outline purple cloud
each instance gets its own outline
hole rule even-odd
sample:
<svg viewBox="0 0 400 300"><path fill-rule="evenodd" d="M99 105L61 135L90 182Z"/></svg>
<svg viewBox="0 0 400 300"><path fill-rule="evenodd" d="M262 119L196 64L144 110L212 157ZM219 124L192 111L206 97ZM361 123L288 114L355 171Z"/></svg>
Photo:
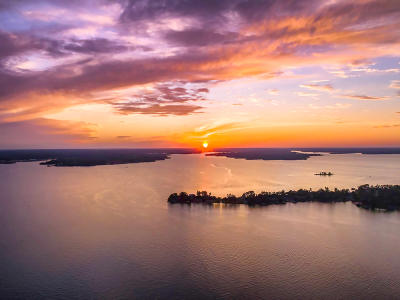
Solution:
<svg viewBox="0 0 400 300"><path fill-rule="evenodd" d="M351 99L359 100L372 101L377 101L386 100L390 97L385 96L375 97L377 96L360 95L344 95L342 96Z"/></svg>
<svg viewBox="0 0 400 300"><path fill-rule="evenodd" d="M144 105L136 103L125 103L121 104L116 104L114 105L119 113L124 114L146 114L151 115L166 116L171 115L180 116L189 115L197 112L203 107L195 105L177 105L175 104L169 105L152 104L148 105L148 104Z"/></svg>
<svg viewBox="0 0 400 300"><path fill-rule="evenodd" d="M173 115L187 115L200 112L199 111L203 107L193 104L193 102L206 100L204 93L208 93L208 89L204 88L197 88L191 89L180 86L176 86L164 84L159 84L152 91L144 92L143 91L125 98L106 99L107 103L111 104L120 114L150 114L162 116Z"/></svg>

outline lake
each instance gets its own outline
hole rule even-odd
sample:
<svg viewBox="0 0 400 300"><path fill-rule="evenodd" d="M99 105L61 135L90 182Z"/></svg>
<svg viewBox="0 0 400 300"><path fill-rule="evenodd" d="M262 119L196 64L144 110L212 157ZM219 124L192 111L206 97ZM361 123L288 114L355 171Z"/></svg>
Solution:
<svg viewBox="0 0 400 300"><path fill-rule="evenodd" d="M322 299L396 299L400 293L400 212L385 213L363 210L350 203L323 204L311 203L276 205L266 207L185 205L168 205L167 198L171 192L206 190L216 195L239 194L250 190L254 191L328 187L349 188L365 184L400 184L400 155L373 155L343 154L316 156L297 161L252 161L194 154L172 155L171 159L149 163L87 167L46 167L34 162L0 165L0 265L0 297L6 299L191 299L195 298L214 299L260 298L285 299L313 298ZM330 177L314 176L321 171L332 171L335 175Z"/></svg>

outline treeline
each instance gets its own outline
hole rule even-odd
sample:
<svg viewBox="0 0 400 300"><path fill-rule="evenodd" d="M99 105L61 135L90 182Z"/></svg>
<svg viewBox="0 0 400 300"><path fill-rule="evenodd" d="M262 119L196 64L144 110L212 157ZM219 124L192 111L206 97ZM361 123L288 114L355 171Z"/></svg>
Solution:
<svg viewBox="0 0 400 300"><path fill-rule="evenodd" d="M215 203L238 204L244 204L252 206L304 202L320 202L329 203L350 201L360 207L371 209L396 210L400 209L400 185L379 185L373 186L367 185L363 185L355 189L337 189L331 190L327 188L314 191L310 189L300 189L296 191L265 192L257 193L250 191L238 196L230 194L224 197L217 197L206 191L199 191L195 194L189 194L184 192L171 194L168 199L168 203L178 203L187 204L196 203L211 204Z"/></svg>

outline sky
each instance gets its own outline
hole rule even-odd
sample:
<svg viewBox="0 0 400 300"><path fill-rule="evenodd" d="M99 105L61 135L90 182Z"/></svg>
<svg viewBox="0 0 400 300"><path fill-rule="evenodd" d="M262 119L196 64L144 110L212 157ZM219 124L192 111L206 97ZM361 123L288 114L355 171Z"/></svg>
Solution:
<svg viewBox="0 0 400 300"><path fill-rule="evenodd" d="M216 147L381 147L400 146L400 0L152 0L0 0L0 149L39 148L200 147L206 140L211 148Z"/></svg>

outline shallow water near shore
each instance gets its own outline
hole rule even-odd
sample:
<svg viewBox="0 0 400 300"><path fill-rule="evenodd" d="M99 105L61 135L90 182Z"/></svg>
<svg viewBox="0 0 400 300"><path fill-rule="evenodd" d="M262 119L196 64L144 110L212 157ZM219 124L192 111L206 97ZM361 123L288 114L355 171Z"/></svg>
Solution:
<svg viewBox="0 0 400 300"><path fill-rule="evenodd" d="M2 268L0 275L0 298L118 299L137 298L272 298L276 299L301 298L396 298L400 293L400 261L397 256L400 245L400 212L378 213L361 209L350 203L323 204L311 203L276 205L266 207L183 205L168 205L167 198L171 192L206 190L218 195L230 193L238 195L249 190L254 191L329 187L350 188L365 184L400 184L400 155L369 155L343 154L319 156L299 161L254 161L190 154L173 156L168 160L149 163L87 167L44 167L35 162L0 166L0 261ZM332 171L335 175L330 177L314 176L321 171Z"/></svg>

